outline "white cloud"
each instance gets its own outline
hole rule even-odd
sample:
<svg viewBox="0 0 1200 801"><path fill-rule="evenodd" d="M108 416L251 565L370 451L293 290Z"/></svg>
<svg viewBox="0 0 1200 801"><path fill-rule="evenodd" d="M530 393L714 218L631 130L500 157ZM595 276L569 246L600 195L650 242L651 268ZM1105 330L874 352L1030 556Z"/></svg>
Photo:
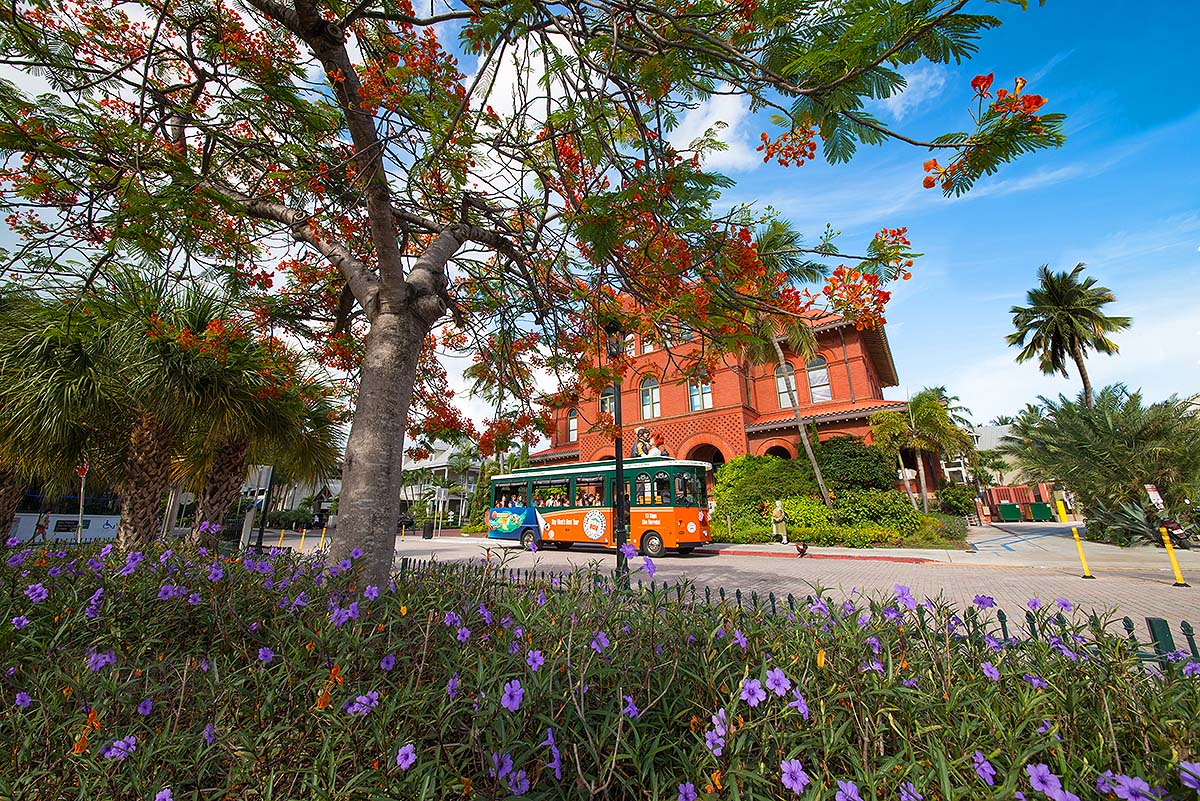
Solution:
<svg viewBox="0 0 1200 801"><path fill-rule="evenodd" d="M905 79L907 86L898 93L882 100L872 101L870 105L881 108L897 120L901 120L927 103L940 95L947 82L948 67L938 64L921 64L914 67L899 70Z"/></svg>
<svg viewBox="0 0 1200 801"><path fill-rule="evenodd" d="M677 149L689 148L692 142L704 135L709 130L723 124L724 128L716 132L716 138L728 146L727 150L710 151L705 159L706 166L717 170L749 170L761 164L761 158L754 149L753 134L745 124L750 115L748 98L741 95L716 94L685 114L678 127L670 134L669 140Z"/></svg>

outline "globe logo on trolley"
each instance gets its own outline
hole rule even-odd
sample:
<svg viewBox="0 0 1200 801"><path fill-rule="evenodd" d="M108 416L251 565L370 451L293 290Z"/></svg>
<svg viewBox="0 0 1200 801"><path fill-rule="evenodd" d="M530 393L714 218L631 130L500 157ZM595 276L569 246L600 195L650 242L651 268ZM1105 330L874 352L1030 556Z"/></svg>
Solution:
<svg viewBox="0 0 1200 801"><path fill-rule="evenodd" d="M606 520L603 512L596 510L591 510L585 516L583 520L583 530L586 537L591 540L597 541L603 538L606 532L607 526Z"/></svg>

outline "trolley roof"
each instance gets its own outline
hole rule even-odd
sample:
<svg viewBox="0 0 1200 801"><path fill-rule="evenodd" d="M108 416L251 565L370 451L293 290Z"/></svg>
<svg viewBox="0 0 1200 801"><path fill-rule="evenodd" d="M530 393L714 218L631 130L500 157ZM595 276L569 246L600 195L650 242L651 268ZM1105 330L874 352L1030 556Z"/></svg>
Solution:
<svg viewBox="0 0 1200 801"><path fill-rule="evenodd" d="M595 462L575 463L570 465L518 468L510 473L493 476L492 481L507 479L534 479L546 477L569 476L592 474L603 474L615 471L615 460L609 459ZM650 467L690 467L711 470L713 465L702 461L676 459L667 457L638 457L623 459L624 470L633 471L637 468Z"/></svg>

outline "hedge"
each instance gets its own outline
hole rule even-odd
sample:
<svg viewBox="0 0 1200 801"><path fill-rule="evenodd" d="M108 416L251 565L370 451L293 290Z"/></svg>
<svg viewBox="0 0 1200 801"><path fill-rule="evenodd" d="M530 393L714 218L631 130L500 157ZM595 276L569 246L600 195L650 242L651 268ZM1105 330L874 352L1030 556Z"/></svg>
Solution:
<svg viewBox="0 0 1200 801"><path fill-rule="evenodd" d="M324 800L482 798L745 799L813 798L1008 798L1050 788L1056 797L1109 797L1108 788L1145 787L1178 799L1191 794L1200 732L1200 661L1174 657L1147 671L1123 633L1090 628L1064 598L1031 611L1041 640L1003 640L981 594L978 614L935 600L922 603L899 585L894 596L827 598L818 587L813 600L777 615L698 602L684 590L621 589L595 570L512 583L500 560L411 571L385 587L362 587L352 559L333 566L283 553L221 561L208 554L162 551L124 554L108 546L55 551L12 548L0 573L0 649L6 669L0 675L0 797L53 801L83 798L150 799L297 798Z"/></svg>

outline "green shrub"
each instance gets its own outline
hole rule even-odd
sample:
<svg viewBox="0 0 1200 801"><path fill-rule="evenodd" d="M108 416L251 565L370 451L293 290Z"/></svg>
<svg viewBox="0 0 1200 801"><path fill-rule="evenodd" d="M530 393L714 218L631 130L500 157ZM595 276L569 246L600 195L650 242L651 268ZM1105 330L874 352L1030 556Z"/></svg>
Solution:
<svg viewBox="0 0 1200 801"><path fill-rule="evenodd" d="M896 530L902 535L914 534L921 526L920 512L913 508L905 494L895 490L860 490L839 493L834 499L835 521L841 525L852 526L871 524L879 524Z"/></svg>
<svg viewBox="0 0 1200 801"><path fill-rule="evenodd" d="M740 544L766 543L777 540L770 526L758 525L742 521L734 524L731 530L722 523L711 527L712 541L717 542Z"/></svg>
<svg viewBox="0 0 1200 801"><path fill-rule="evenodd" d="M828 527L832 522L831 512L819 498L811 497L793 497L783 499L783 506L789 532L794 528L804 528L808 529Z"/></svg>
<svg viewBox="0 0 1200 801"><path fill-rule="evenodd" d="M746 456L733 459L721 467L717 474L712 496L715 503L715 521L723 526L727 518L734 522L765 523L769 520L769 512L776 500L817 494L818 490L810 467L806 460L786 460L771 456Z"/></svg>
<svg viewBox="0 0 1200 801"><path fill-rule="evenodd" d="M845 435L822 441L816 452L817 460L827 485L836 491L852 489L893 489L896 482L896 464L893 456L876 446L867 444L857 437Z"/></svg>
<svg viewBox="0 0 1200 801"><path fill-rule="evenodd" d="M962 517L938 514L922 515L920 528L915 532L903 538L903 546L915 548L960 549L966 547L966 536L968 528L966 522Z"/></svg>
<svg viewBox="0 0 1200 801"><path fill-rule="evenodd" d="M900 545L902 538L899 532L890 527L872 524L857 526L830 526L822 528L799 528L788 535L795 542L803 542L815 547L833 547L866 548L878 546Z"/></svg>
<svg viewBox="0 0 1200 801"><path fill-rule="evenodd" d="M306 527L312 522L312 514L298 509L296 510L275 511L267 513L267 527L276 529L283 528L298 530L301 526Z"/></svg>
<svg viewBox="0 0 1200 801"><path fill-rule="evenodd" d="M47 801L87 798L151 800L168 786L180 801L254 797L347 800L452 798L508 799L516 788L531 798L566 801L619 776L604 794L615 801L676 797L679 783L712 784L716 772L746 800L781 799L780 759L800 759L813 783L805 797L832 799L839 781L888 791L906 781L927 798L1033 797L1025 764L1048 764L1065 788L1087 796L1104 769L1140 777L1172 798L1191 797L1178 772L1200 738L1200 679L1188 676L1200 662L1162 660L1150 675L1120 628L1090 630L1085 612L1068 613L1060 624L1053 605L1033 613L1037 630L1055 634L989 648L983 636L1003 637L990 611L973 616L937 600L911 611L893 595L838 597L833 606L800 603L786 615L704 602L704 593L620 589L598 570L513 581L498 560L403 569L392 586L365 593L354 565L330 576L313 557L252 555L224 563L181 549L166 555L155 545L131 568L124 553L87 546L54 552L10 548L0 568L0 644L8 670L0 675L0 796ZM741 699L745 681L762 682L773 665L798 694L769 692L754 708ZM706 747L705 731L718 712L737 725L717 757ZM984 753L998 773L994 796L981 784L972 756ZM107 757L114 741L134 737L127 759ZM492 755L512 760L512 778L494 776ZM546 662L536 671L526 662L535 649ZM994 681L980 667L986 660L999 674Z"/></svg>
<svg viewBox="0 0 1200 801"><path fill-rule="evenodd" d="M964 516L974 514L976 510L975 500L977 494L970 485L950 483L946 485L937 491L937 499L939 508L942 513L949 515Z"/></svg>

